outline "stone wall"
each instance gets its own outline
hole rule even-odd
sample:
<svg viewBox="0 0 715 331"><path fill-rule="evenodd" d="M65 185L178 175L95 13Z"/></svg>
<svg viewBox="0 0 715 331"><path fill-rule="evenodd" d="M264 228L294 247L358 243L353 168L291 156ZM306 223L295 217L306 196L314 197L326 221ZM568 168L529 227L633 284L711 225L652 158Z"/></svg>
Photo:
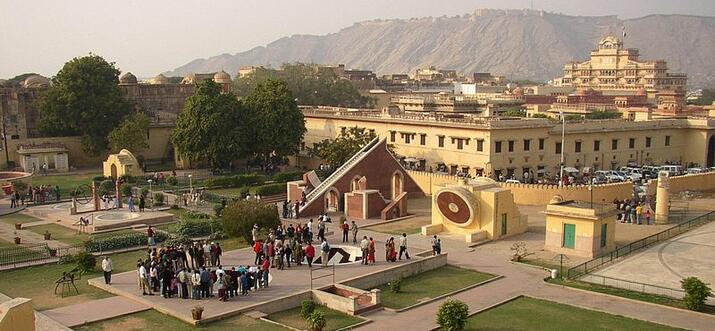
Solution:
<svg viewBox="0 0 715 331"><path fill-rule="evenodd" d="M35 317L31 301L30 299L22 298L17 298L1 303L0 305L0 331L29 330L35 330Z"/></svg>
<svg viewBox="0 0 715 331"><path fill-rule="evenodd" d="M715 172L711 172L707 173L682 175L684 176L671 177L669 181L670 192L671 194L685 191L693 191L704 192L715 191ZM655 180L650 182L658 183Z"/></svg>
<svg viewBox="0 0 715 331"><path fill-rule="evenodd" d="M387 283L396 278L404 278L441 267L447 265L447 254L443 254L436 256L431 256L423 258L415 258L408 263L402 264L367 275L361 276L341 282L341 284L367 290L374 288Z"/></svg>
<svg viewBox="0 0 715 331"><path fill-rule="evenodd" d="M560 195L566 200L573 200L590 201L590 193L588 189L588 185L571 185L560 188L556 185L536 184L502 183L497 183L502 187L510 189L513 194L515 203L521 205L547 205L554 195ZM460 177L442 174L416 171L408 171L408 173L419 187L427 194L431 194L436 191L436 187L448 184L457 184ZM623 199L631 198L633 188L630 182L617 183L593 185L593 202L611 202L614 198Z"/></svg>

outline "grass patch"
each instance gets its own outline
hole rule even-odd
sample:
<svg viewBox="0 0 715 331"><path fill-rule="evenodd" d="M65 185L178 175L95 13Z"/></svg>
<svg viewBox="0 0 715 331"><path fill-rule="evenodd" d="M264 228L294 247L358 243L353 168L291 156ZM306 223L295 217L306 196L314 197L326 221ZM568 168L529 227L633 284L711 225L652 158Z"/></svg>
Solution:
<svg viewBox="0 0 715 331"><path fill-rule="evenodd" d="M37 175L33 176L31 181L33 186L48 185L55 187L55 185L59 185L62 198L70 198L70 193L75 190L77 186L84 184L91 185L91 182L94 177L103 175L98 172L97 173L75 174L64 174L41 176L43 175ZM54 199L54 195L53 193L52 199Z"/></svg>
<svg viewBox="0 0 715 331"><path fill-rule="evenodd" d="M673 307L683 309L687 309L682 300L665 296L648 293L644 293L608 286L595 284L576 280L563 280L556 278L558 279L548 279L547 281L551 283L595 292L612 295L635 300ZM710 314L715 314L715 306L706 305L702 312Z"/></svg>
<svg viewBox="0 0 715 331"><path fill-rule="evenodd" d="M242 195L241 192L245 191L246 187L240 187L238 188L234 188L212 189L208 192L218 195L233 198L245 198L245 195Z"/></svg>
<svg viewBox="0 0 715 331"><path fill-rule="evenodd" d="M326 323L325 331L335 330L343 328L362 322L363 320L359 318L331 309L321 305L316 305L316 311L321 311L325 313ZM300 315L300 307L296 307L291 309L271 314L267 318L270 320L290 326L297 329L306 329L306 322Z"/></svg>
<svg viewBox="0 0 715 331"><path fill-rule="evenodd" d="M549 269L561 270L558 261L554 260L555 261L551 261L540 259L523 259L523 260L519 262L523 263L542 267ZM570 266L565 263L564 262L563 269L564 272L568 270Z"/></svg>
<svg viewBox="0 0 715 331"><path fill-rule="evenodd" d="M416 218L407 219L373 226L366 227L365 229L378 232L396 235L401 235L402 233L411 234L416 234L421 232L421 226L428 225L432 222L428 219Z"/></svg>
<svg viewBox="0 0 715 331"><path fill-rule="evenodd" d="M103 321L92 323L74 328L78 331L98 331L113 330L132 331L155 330L192 331L199 329L218 331L241 330L270 331L282 331L286 329L276 325L242 315L201 326L195 327L173 317L161 313L154 310L149 310Z"/></svg>
<svg viewBox="0 0 715 331"><path fill-rule="evenodd" d="M13 225L17 223L22 223L22 224L34 222L43 221L40 219L26 214L20 213L13 213L15 214L11 214L0 217L0 221L4 222L5 223Z"/></svg>
<svg viewBox="0 0 715 331"><path fill-rule="evenodd" d="M425 298L434 298L484 281L495 277L494 275L461 268L455 266L447 265L442 267L402 279L401 290L399 293L392 293L388 284L384 284L379 287L382 295L381 299L383 306L395 309L401 309L418 303Z"/></svg>
<svg viewBox="0 0 715 331"><path fill-rule="evenodd" d="M472 316L468 319L465 330L509 330L513 331L524 330L552 330L556 331L581 329L596 330L640 330L659 331L682 330L680 329L653 323L581 308L548 301L526 297L522 297L489 310Z"/></svg>
<svg viewBox="0 0 715 331"><path fill-rule="evenodd" d="M55 224L45 224L41 225L29 227L26 230L42 235L48 230L51 234L51 239L55 240L71 245L81 245L91 237L88 234L80 233L76 230L68 228L64 226Z"/></svg>
<svg viewBox="0 0 715 331"><path fill-rule="evenodd" d="M38 310L44 310L107 297L112 295L88 284L87 279L103 276L98 267L96 272L89 274L82 275L82 279L75 282L80 294L78 296L73 290L72 295L63 298L54 294L55 281L61 277L63 271L68 271L74 268L74 265L46 264L48 265L37 266L0 272L0 292L12 297L23 297L32 299L34 308ZM134 270L138 258L147 258L144 250L135 251L112 255L112 259L115 273Z"/></svg>

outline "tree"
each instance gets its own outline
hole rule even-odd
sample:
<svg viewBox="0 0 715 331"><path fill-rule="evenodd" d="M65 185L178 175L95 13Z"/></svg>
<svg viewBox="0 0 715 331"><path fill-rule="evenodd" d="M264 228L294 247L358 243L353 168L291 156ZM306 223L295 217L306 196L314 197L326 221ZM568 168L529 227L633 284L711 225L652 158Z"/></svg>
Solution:
<svg viewBox="0 0 715 331"><path fill-rule="evenodd" d="M702 310L706 301L708 297L712 295L712 291L708 284L695 277L689 277L681 280L681 286L686 293L684 298L684 302L687 308L691 310L698 311Z"/></svg>
<svg viewBox="0 0 715 331"><path fill-rule="evenodd" d="M536 113L532 115L532 118L550 118L545 114L540 113Z"/></svg>
<svg viewBox="0 0 715 331"><path fill-rule="evenodd" d="M315 144L310 151L311 155L318 157L324 160L330 165L332 169L335 169L344 163L370 141L375 138L375 134L372 132L360 127L353 127L342 131L338 137L334 139L327 139Z"/></svg>
<svg viewBox="0 0 715 331"><path fill-rule="evenodd" d="M466 324L466 322L469 316L469 307L463 302L457 300L449 299L439 306L439 309L437 315L437 323L443 330L450 331L454 331L463 330Z"/></svg>
<svg viewBox="0 0 715 331"><path fill-rule="evenodd" d="M526 117L526 111L519 108L511 108L502 113L503 116L510 117Z"/></svg>
<svg viewBox="0 0 715 331"><path fill-rule="evenodd" d="M227 167L233 160L245 156L248 152L247 132L249 125L247 120L248 112L232 93L222 94L220 86L212 81L208 80L198 84L194 95L188 98L183 111L179 114L175 129L172 135L172 140L179 154L190 161L207 161L215 168Z"/></svg>
<svg viewBox="0 0 715 331"><path fill-rule="evenodd" d="M374 102L372 98L361 95L356 87L347 80L341 78L332 70L328 68L322 68L314 64L295 63L282 65L280 70L258 67L252 74L236 78L233 83L233 89L238 96L247 97L257 86L270 80L280 80L285 82L288 88L301 105L324 105L361 108L371 107Z"/></svg>
<svg viewBox="0 0 715 331"><path fill-rule="evenodd" d="M118 151L122 149L127 149L134 152L142 150L149 147L146 133L149 127L150 121L148 117L142 113L136 112L127 116L126 116L119 126L114 129L109 133L108 138L110 146L113 151Z"/></svg>
<svg viewBox="0 0 715 331"><path fill-rule="evenodd" d="M97 55L92 54L68 61L52 80L52 85L38 101L38 107L42 115L39 125L39 129L43 134L51 136L62 136L77 135L81 136L83 148L89 155L97 155L107 149L108 141L107 136L131 110L130 104L125 101L118 85L119 70L114 67L114 63L110 63Z"/></svg>
<svg viewBox="0 0 715 331"><path fill-rule="evenodd" d="M284 81L269 80L264 83L259 84L244 100L246 107L250 110L251 130L251 149L261 161L267 162L273 157L280 159L286 156L295 154L306 130L302 112L298 109L295 99Z"/></svg>
<svg viewBox="0 0 715 331"><path fill-rule="evenodd" d="M279 219L278 212L274 205L269 204L265 205L259 202L253 201L248 201L240 200L230 204L223 209L221 221L222 221L224 230L230 235L244 238L248 243L252 242L252 236L251 231L255 223L262 229L272 229L281 224Z"/></svg>

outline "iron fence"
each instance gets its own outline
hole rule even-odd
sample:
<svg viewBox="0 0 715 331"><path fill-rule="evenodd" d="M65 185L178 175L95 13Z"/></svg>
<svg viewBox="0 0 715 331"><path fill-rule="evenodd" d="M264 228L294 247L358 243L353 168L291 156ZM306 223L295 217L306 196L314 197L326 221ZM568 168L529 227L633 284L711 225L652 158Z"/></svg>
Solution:
<svg viewBox="0 0 715 331"><path fill-rule="evenodd" d="M715 210L706 214L701 215L689 220L652 235L636 241L603 255L590 260L571 268L567 272L567 278L574 279L589 273L595 269L627 256L635 252L676 236L708 222L715 220Z"/></svg>
<svg viewBox="0 0 715 331"><path fill-rule="evenodd" d="M685 296L685 292L683 290L656 285L643 283L594 274L587 274L578 280L594 284L618 288L636 292L653 294L663 296L679 299L681 299Z"/></svg>
<svg viewBox="0 0 715 331"><path fill-rule="evenodd" d="M80 245L57 248L52 248L45 244L36 244L32 245L26 245L0 248L0 266L8 266L12 265L12 268L37 264L41 264L46 262L59 261L59 259L65 256L74 255L85 250L84 245Z"/></svg>

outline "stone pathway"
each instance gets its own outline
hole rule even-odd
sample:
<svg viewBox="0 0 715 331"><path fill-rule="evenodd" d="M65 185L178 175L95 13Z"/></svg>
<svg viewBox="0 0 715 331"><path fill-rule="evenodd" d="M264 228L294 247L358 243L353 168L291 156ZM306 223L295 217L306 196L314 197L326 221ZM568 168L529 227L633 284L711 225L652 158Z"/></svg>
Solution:
<svg viewBox="0 0 715 331"><path fill-rule="evenodd" d="M74 327L89 323L108 319L139 312L151 309L151 307L140 303L136 301L119 296L111 297L57 308L43 311L44 314L53 319L68 327Z"/></svg>

